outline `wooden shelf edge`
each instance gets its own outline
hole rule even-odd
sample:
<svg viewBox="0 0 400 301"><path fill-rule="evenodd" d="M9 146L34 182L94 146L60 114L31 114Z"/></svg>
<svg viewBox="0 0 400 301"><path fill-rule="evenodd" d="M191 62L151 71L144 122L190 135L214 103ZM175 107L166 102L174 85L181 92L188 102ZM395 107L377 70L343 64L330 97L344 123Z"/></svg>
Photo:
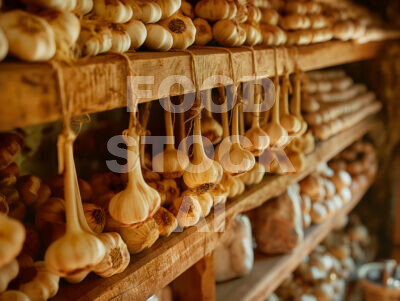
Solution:
<svg viewBox="0 0 400 301"><path fill-rule="evenodd" d="M291 253L279 256L267 257L255 261L253 269L248 276L224 283L218 284L216 291L217 300L236 300L249 301L264 300L277 289L282 282L295 270L305 256L307 256L329 233L339 220L350 212L360 201L369 188L371 183L366 188L356 192L351 201L348 203L326 221L320 224L312 226L305 231L305 236L303 242Z"/></svg>
<svg viewBox="0 0 400 301"><path fill-rule="evenodd" d="M55 121L61 118L61 107L54 69L48 64L34 64L2 62L0 66L0 131ZM106 111L127 106L127 62L119 56L110 54L79 61L77 65L61 67L65 83L66 99L72 103L72 114L76 115ZM319 44L297 47L276 47L278 72L282 73L284 66L290 72L294 70L296 62L298 67L305 71L379 57L393 43L390 39L362 44L333 41ZM127 53L136 76L154 76L154 83L147 85L141 85L140 89L149 91L151 96L143 96L141 102L150 101L168 96L178 95L184 92L179 85L173 85L169 91L165 88L160 89L160 83L173 72L175 76L184 76L192 80L191 59L187 52L168 52L164 53L146 52ZM195 64L199 67L197 71L197 79L203 89L215 88L214 84L203 84L208 77L215 75L231 76L231 72L228 52L221 47L221 51L215 47L195 47L190 49L195 56ZM244 47L230 49L233 55L233 67L237 81L250 80L253 75L252 51ZM255 47L255 57L258 77L263 78L273 76L275 71L274 56L274 48ZM195 85L186 89L186 93L194 92Z"/></svg>
<svg viewBox="0 0 400 301"><path fill-rule="evenodd" d="M63 286L54 300L139 300L147 298L169 283L202 258L213 251L222 236L225 225L229 223L236 214L255 208L268 200L281 194L292 184L300 180L312 172L316 167L318 163L327 161L352 143L377 126L377 121L371 118L361 122L355 126L329 139L318 144L315 151L308 156L305 170L299 173L291 175L275 176L266 177L260 184L248 187L245 193L236 199L229 200L225 206L225 210L220 206L214 209L214 213L210 214L207 218L195 226L187 229L180 233L174 233L170 237L160 239L149 249L137 255L132 256L131 263L124 272L107 279L101 279L92 275L79 284Z"/></svg>

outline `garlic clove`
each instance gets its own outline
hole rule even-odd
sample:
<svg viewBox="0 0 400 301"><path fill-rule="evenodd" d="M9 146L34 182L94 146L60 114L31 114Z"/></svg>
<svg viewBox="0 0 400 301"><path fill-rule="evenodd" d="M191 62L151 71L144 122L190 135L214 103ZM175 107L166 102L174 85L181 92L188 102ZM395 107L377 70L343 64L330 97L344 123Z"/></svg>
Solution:
<svg viewBox="0 0 400 301"><path fill-rule="evenodd" d="M106 250L106 254L101 262L94 267L93 271L98 275L104 278L107 278L122 272L126 269L130 262L130 254L127 246L118 233L114 232L104 233L98 236L104 245Z"/></svg>
<svg viewBox="0 0 400 301"><path fill-rule="evenodd" d="M20 59L28 61L46 61L52 58L56 51L55 35L53 30L49 24L44 19L21 10L13 10L0 15L0 26L3 30L9 42L9 52Z"/></svg>
<svg viewBox="0 0 400 301"><path fill-rule="evenodd" d="M177 13L160 22L159 24L165 27L171 33L173 40L173 44L172 49L178 49L182 50L187 48L193 44L195 40L196 32L196 28L190 18L185 16L180 13Z"/></svg>
<svg viewBox="0 0 400 301"><path fill-rule="evenodd" d="M106 214L104 210L100 207L94 204L90 203L83 203L83 207L86 220L89 226L93 232L97 233L101 233L103 230L105 226L106 222Z"/></svg>
<svg viewBox="0 0 400 301"><path fill-rule="evenodd" d="M173 38L171 33L167 29L162 26L158 24L149 24L147 25L146 26L147 32L147 36L145 41L143 45L149 49L153 50L162 51L167 51L171 49L173 45Z"/></svg>
<svg viewBox="0 0 400 301"><path fill-rule="evenodd" d="M7 38L6 37L2 29L0 27L0 61L1 61L7 56L9 47Z"/></svg>
<svg viewBox="0 0 400 301"><path fill-rule="evenodd" d="M157 224L153 218L150 218L142 223L131 225L127 227L121 227L118 231L122 238L126 244L130 253L133 254L139 253L139 252L152 246L159 237L159 232Z"/></svg>
<svg viewBox="0 0 400 301"><path fill-rule="evenodd" d="M156 3L160 6L160 7L162 11L162 19L165 19L171 16L177 12L181 6L181 0L151 0Z"/></svg>
<svg viewBox="0 0 400 301"><path fill-rule="evenodd" d="M132 18L129 22L122 24L122 25L128 34L130 38L131 42L130 49L137 49L141 47L145 41L147 36L147 30L144 24L140 21L133 19Z"/></svg>
<svg viewBox="0 0 400 301"><path fill-rule="evenodd" d="M77 0L77 3L75 9L72 11L76 14L80 16L88 14L93 8L93 0Z"/></svg>
<svg viewBox="0 0 400 301"><path fill-rule="evenodd" d="M253 168L248 172L240 176L239 179L246 185L251 185L258 184L261 182L263 178L265 173L265 169L264 165L263 165L258 162L256 162Z"/></svg>
<svg viewBox="0 0 400 301"><path fill-rule="evenodd" d="M124 27L123 27L118 24L113 24L110 28L111 33L112 37L112 45L110 51L113 52L119 53L123 53L129 50L131 46L131 40L130 36L127 31L125 31Z"/></svg>
<svg viewBox="0 0 400 301"><path fill-rule="evenodd" d="M141 21L146 24L151 23L155 23L159 21L161 19L162 15L162 10L160 6L156 3L151 1L133 0L127 0L127 4L131 6L133 13L132 19Z"/></svg>
<svg viewBox="0 0 400 301"><path fill-rule="evenodd" d="M203 46L209 43L213 38L212 28L211 27L209 23L204 19L200 18L197 18L193 20L193 24L194 24L196 28L195 45Z"/></svg>
<svg viewBox="0 0 400 301"><path fill-rule="evenodd" d="M178 222L174 215L166 209L164 207L160 207L160 208L157 212L153 217L158 226L159 231L161 236L163 236L168 237L178 226Z"/></svg>
<svg viewBox="0 0 400 301"><path fill-rule="evenodd" d="M8 290L0 294L0 301L30 301L30 299L23 293L19 291L15 290Z"/></svg>
<svg viewBox="0 0 400 301"><path fill-rule="evenodd" d="M103 18L107 21L114 23L123 23L128 22L132 18L133 12L131 7L123 1L119 0L94 0L94 4L92 12L95 16L98 16Z"/></svg>
<svg viewBox="0 0 400 301"><path fill-rule="evenodd" d="M25 229L22 223L5 215L0 213L0 268L9 263L17 256L22 249L25 238Z"/></svg>
<svg viewBox="0 0 400 301"><path fill-rule="evenodd" d="M75 284L82 282L88 275L90 272L90 270L85 270L81 272L77 272L69 276L64 277L64 278L68 283Z"/></svg>

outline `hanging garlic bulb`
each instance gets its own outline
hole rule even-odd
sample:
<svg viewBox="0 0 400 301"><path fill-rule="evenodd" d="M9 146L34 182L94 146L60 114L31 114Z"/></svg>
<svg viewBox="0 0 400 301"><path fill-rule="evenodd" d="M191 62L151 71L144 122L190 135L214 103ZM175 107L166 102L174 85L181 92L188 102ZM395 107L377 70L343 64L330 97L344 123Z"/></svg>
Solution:
<svg viewBox="0 0 400 301"><path fill-rule="evenodd" d="M213 39L212 30L212 29L209 23L204 19L201 18L197 18L193 20L193 23L196 28L195 45L202 46L206 45L208 43Z"/></svg>
<svg viewBox="0 0 400 301"><path fill-rule="evenodd" d="M306 122L301 114L301 79L300 74L296 72L294 76L294 88L292 106L293 115L301 122L301 126L299 130L295 135L300 136L304 134L307 130L308 126Z"/></svg>
<svg viewBox="0 0 400 301"><path fill-rule="evenodd" d="M160 6L160 7L162 11L162 15L161 19L165 19L171 16L177 12L181 6L181 0L151 0L156 3Z"/></svg>
<svg viewBox="0 0 400 301"><path fill-rule="evenodd" d="M163 207L160 207L156 214L153 217L158 226L159 231L161 236L163 236L168 237L178 226L178 222L174 215L169 211Z"/></svg>
<svg viewBox="0 0 400 301"><path fill-rule="evenodd" d="M279 109L280 103L280 92L279 79L278 75L275 75L274 86L275 84L275 102L272 109L272 114L271 119L266 126L265 130L270 138L270 145L273 147L279 147L287 143L288 139L288 134L286 130L282 126L280 123Z"/></svg>
<svg viewBox="0 0 400 301"><path fill-rule="evenodd" d="M9 263L19 254L22 249L25 238L25 229L22 223L12 218L8 217L4 214L0 212L0 268L5 265Z"/></svg>
<svg viewBox="0 0 400 301"><path fill-rule="evenodd" d="M74 14L70 12L53 10L48 10L46 11L40 12L39 16L45 19L52 28L53 29L58 50L64 47L72 47L76 42L79 36L80 30L80 22L78 18Z"/></svg>
<svg viewBox="0 0 400 301"><path fill-rule="evenodd" d="M230 18L231 14L230 7L229 3L225 0L204 0L196 2L195 11L196 15L211 22Z"/></svg>
<svg viewBox="0 0 400 301"><path fill-rule="evenodd" d="M211 90L208 90L204 93L206 93L206 99L205 110L203 110L202 120L201 127L201 132L203 136L210 140L212 144L216 144L220 142L222 138L223 132L222 126L219 123L219 122L214 119L211 112Z"/></svg>
<svg viewBox="0 0 400 301"><path fill-rule="evenodd" d="M111 33L112 37L112 46L110 50L111 52L122 53L123 53L129 50L131 46L131 42L130 35L125 31L123 27L118 24L112 24L110 28Z"/></svg>
<svg viewBox="0 0 400 301"><path fill-rule="evenodd" d="M3 31L0 26L0 61L1 61L7 56L9 45L8 46L8 41Z"/></svg>
<svg viewBox="0 0 400 301"><path fill-rule="evenodd" d="M239 177L242 182L246 185L250 185L259 184L262 180L264 176L265 172L265 168L264 165L263 165L258 162L256 162L253 168L248 172L244 174Z"/></svg>
<svg viewBox="0 0 400 301"><path fill-rule="evenodd" d="M189 227L194 225L198 222L200 218L202 213L202 209L196 197L190 195L186 195L179 198L175 199L173 203L169 209L175 215L177 220L180 227Z"/></svg>
<svg viewBox="0 0 400 301"><path fill-rule="evenodd" d="M98 264L103 258L105 254L105 248L101 241L91 232L89 227L86 222L83 212L77 180L73 155L73 142L75 139L75 135L70 129L66 129L59 137L59 146L63 156L63 161L62 161L64 173L64 187L66 214L66 231L65 235L58 239L50 245L45 254L45 259L46 267L50 272L63 277L74 277L78 275L86 274L90 272L94 266Z"/></svg>
<svg viewBox="0 0 400 301"><path fill-rule="evenodd" d="M214 159L215 157L218 162L221 162L221 160L225 153L229 151L230 149L232 144L230 138L229 126L228 113L228 108L226 95L225 91L225 87L219 87L219 90L220 98L222 98L222 106L221 119L223 132L222 135L222 142L215 147Z"/></svg>
<svg viewBox="0 0 400 301"><path fill-rule="evenodd" d="M298 132L301 128L301 121L295 116L290 114L289 111L289 106L288 102L289 102L288 96L290 88L289 76L287 71L283 77L283 80L281 90L281 94L282 96L280 104L280 120L281 124L289 134L293 134Z"/></svg>
<svg viewBox="0 0 400 301"><path fill-rule="evenodd" d="M76 14L80 16L88 14L93 8L93 0L77 0L77 3L75 9L72 11Z"/></svg>
<svg viewBox="0 0 400 301"><path fill-rule="evenodd" d="M146 39L147 35L147 30L144 24L140 21L133 19L132 18L129 22L122 24L123 27L126 31L130 38L131 42L130 49L135 50L133 49L137 49L142 46Z"/></svg>
<svg viewBox="0 0 400 301"><path fill-rule="evenodd" d="M144 41L144 46L152 50L163 51L167 51L171 49L174 43L172 35L169 30L158 24L149 24L147 25L146 26L147 32L147 36L145 42Z"/></svg>
<svg viewBox="0 0 400 301"><path fill-rule="evenodd" d="M119 0L94 0L94 4L92 14L96 16L100 17L109 22L116 23L123 23L127 22L132 18L133 12L131 6L125 3L125 1Z"/></svg>
<svg viewBox="0 0 400 301"><path fill-rule="evenodd" d="M212 196L209 192L201 193L202 194L192 191L188 190L182 193L183 198L184 197L190 197L196 199L199 204L201 209L200 216L201 217L206 217L210 212L213 205L213 201Z"/></svg>
<svg viewBox="0 0 400 301"><path fill-rule="evenodd" d="M71 11L75 9L77 5L77 0L23 0L24 3L29 4L34 4L40 7L45 8L52 9L56 9L62 11Z"/></svg>
<svg viewBox="0 0 400 301"><path fill-rule="evenodd" d="M9 44L9 53L23 60L30 61L46 61L50 59L54 56L56 49L55 37L53 29L51 27L44 19L21 10L15 10L0 14L0 26L4 32Z"/></svg>
<svg viewBox="0 0 400 301"><path fill-rule="evenodd" d="M189 165L186 169L183 175L183 179L185 184L191 189L195 191L201 192L205 192L212 189L216 184L220 182L223 173L221 165L215 161L208 158L205 153L202 140L201 131L201 118L199 113L194 120L194 127L193 134L194 132L193 155L191 161Z"/></svg>
<svg viewBox="0 0 400 301"><path fill-rule="evenodd" d="M106 26L102 24L95 21L87 20L81 20L81 31L77 42L79 50L83 56L95 56L98 54L107 52L111 49L112 45L112 35L110 29Z"/></svg>
<svg viewBox="0 0 400 301"><path fill-rule="evenodd" d="M255 100L254 109L251 128L247 132L246 130L245 137L248 139L244 139L243 143L243 147L247 150L251 152L254 156L258 156L262 154L269 146L270 140L267 134L261 128L259 124L259 114L261 103L260 104L261 96L258 87L256 87L256 91L254 99Z"/></svg>
<svg viewBox="0 0 400 301"><path fill-rule="evenodd" d="M164 110L165 125L167 138L167 142L165 150L157 155L153 160L153 170L162 174L164 178L178 178L182 176L185 170L189 163L189 160L185 152L176 149L174 143L174 133L171 115L170 99L168 97L164 103L167 106Z"/></svg>
<svg viewBox="0 0 400 301"><path fill-rule="evenodd" d="M230 190L220 183L222 182L218 183L215 187L210 193L212 197L213 201L213 205L216 206L216 205L225 203L228 197L229 191Z"/></svg>
<svg viewBox="0 0 400 301"><path fill-rule="evenodd" d="M171 33L173 40L173 44L172 48L182 50L187 48L193 44L195 40L196 32L196 28L190 18L185 16L178 12L164 20L158 23L163 26Z"/></svg>
<svg viewBox="0 0 400 301"><path fill-rule="evenodd" d="M149 23L155 23L159 21L161 19L162 15L162 11L160 6L156 3L151 1L135 0L127 0L127 4L132 7L133 14L132 19L138 20L143 22L144 23L148 24Z"/></svg>

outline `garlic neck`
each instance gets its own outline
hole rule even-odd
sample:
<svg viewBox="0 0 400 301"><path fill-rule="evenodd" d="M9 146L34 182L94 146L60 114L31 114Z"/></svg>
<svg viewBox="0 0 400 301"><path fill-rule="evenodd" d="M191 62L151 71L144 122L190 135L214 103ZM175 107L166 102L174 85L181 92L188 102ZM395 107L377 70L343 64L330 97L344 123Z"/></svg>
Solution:
<svg viewBox="0 0 400 301"><path fill-rule="evenodd" d="M211 108L211 96L212 90L210 89L211 90L206 90L205 92L206 96L205 111L205 116L210 118L214 118L212 117Z"/></svg>
<svg viewBox="0 0 400 301"><path fill-rule="evenodd" d="M201 133L201 118L199 113L195 118L194 121L194 131L193 152L193 164L197 165L198 164L202 163L203 160L206 155L205 156L204 150Z"/></svg>
<svg viewBox="0 0 400 301"><path fill-rule="evenodd" d="M271 120L273 123L280 124L279 112L280 100L280 91L279 76L277 75L276 74L274 82L275 88L275 103L272 109L272 113Z"/></svg>
<svg viewBox="0 0 400 301"><path fill-rule="evenodd" d="M293 99L294 103L293 112L296 117L300 117L301 119L301 83L300 76L297 72L294 77L294 101Z"/></svg>
<svg viewBox="0 0 400 301"><path fill-rule="evenodd" d="M239 124L238 117L239 105L240 104L236 103L233 110L232 123L232 142L235 146L235 144L240 145L239 132Z"/></svg>
<svg viewBox="0 0 400 301"><path fill-rule="evenodd" d="M170 100L168 97L165 101L166 106L164 112L165 124L167 139L167 143L166 148L169 150L174 149L174 134L172 120L171 111Z"/></svg>
<svg viewBox="0 0 400 301"><path fill-rule="evenodd" d="M282 91L282 95L281 106L282 110L281 114L283 115L287 115L289 114L288 101L289 83L289 81L288 74L286 73L283 78L282 86L281 93Z"/></svg>
<svg viewBox="0 0 400 301"><path fill-rule="evenodd" d="M220 92L222 99L223 103L222 104L222 108L223 112L221 114L221 119L223 130L223 139L228 138L230 134L229 131L228 111L227 101L225 93L225 87L221 87L223 88L220 88Z"/></svg>
<svg viewBox="0 0 400 301"><path fill-rule="evenodd" d="M259 99L261 98L260 93L258 85L257 84L255 88L254 99L254 109L252 121L252 128L258 128L259 126L259 119L260 103Z"/></svg>

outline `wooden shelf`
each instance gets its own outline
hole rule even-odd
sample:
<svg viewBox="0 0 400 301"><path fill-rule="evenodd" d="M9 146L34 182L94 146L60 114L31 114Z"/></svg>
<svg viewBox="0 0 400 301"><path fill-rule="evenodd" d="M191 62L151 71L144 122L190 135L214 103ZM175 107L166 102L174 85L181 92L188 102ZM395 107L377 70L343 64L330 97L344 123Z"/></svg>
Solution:
<svg viewBox="0 0 400 301"><path fill-rule="evenodd" d="M328 234L341 218L348 214L359 202L368 189L358 191L353 196L351 201L342 208L328 220L320 224L309 227L305 232L305 236L303 242L291 253L279 256L260 256L255 261L254 266L250 274L242 278L235 279L235 280L223 283L217 285L216 292L216 300L236 300L247 301L264 300L279 287L279 286L297 267L305 256L307 256Z"/></svg>
<svg viewBox="0 0 400 301"><path fill-rule="evenodd" d="M17 62L1 62L0 67L0 131L58 120L61 116L61 107L54 69L49 64L43 63L28 64ZM87 59L83 59L71 66L65 66L61 68L65 83L66 99L71 102L72 112L76 115L105 111L126 106L127 76L127 61L120 56L110 54ZM293 71L295 60L301 69L305 71L377 57L383 53L387 47L396 42L390 41L371 42L364 44L356 44L352 42L333 42L300 47L277 47L277 54L278 70L281 74L284 66ZM184 93L179 85L173 85L170 91L166 89L159 89L161 82L168 76L174 74L192 79L191 58L187 52L168 52L164 53L150 52L127 53L136 76L154 76L154 85L141 85L140 89L149 90L151 96L140 100L144 102L172 95ZM224 75L230 77L231 73L228 53L225 48L209 47L195 47L191 50L195 56L195 63L198 67L197 76L201 88L208 89L212 88L216 85L208 84L201 85L205 79L213 75ZM249 48L231 48L234 71L238 81L250 80L253 74L252 53ZM274 48L255 47L255 59L259 78L272 76L274 72ZM194 86L185 92L194 92ZM388 35L387 37L395 39L396 35Z"/></svg>
<svg viewBox="0 0 400 301"><path fill-rule="evenodd" d="M236 199L230 200L225 204L225 211L220 205L204 220L197 225L189 228L180 233L174 233L170 237L159 239L150 249L131 257L131 263L124 272L107 279L101 279L92 274L81 283L74 285L64 285L54 300L142 300L156 292L169 283L202 258L213 251L223 234L225 225L231 222L234 216L238 213L253 209L269 199L282 194L288 186L302 179L314 170L318 163L330 160L334 156L352 143L377 126L377 122L371 119L363 121L357 125L325 141L318 144L315 151L307 157L306 168L301 173L279 176L268 176L259 184L247 188L245 193Z"/></svg>

